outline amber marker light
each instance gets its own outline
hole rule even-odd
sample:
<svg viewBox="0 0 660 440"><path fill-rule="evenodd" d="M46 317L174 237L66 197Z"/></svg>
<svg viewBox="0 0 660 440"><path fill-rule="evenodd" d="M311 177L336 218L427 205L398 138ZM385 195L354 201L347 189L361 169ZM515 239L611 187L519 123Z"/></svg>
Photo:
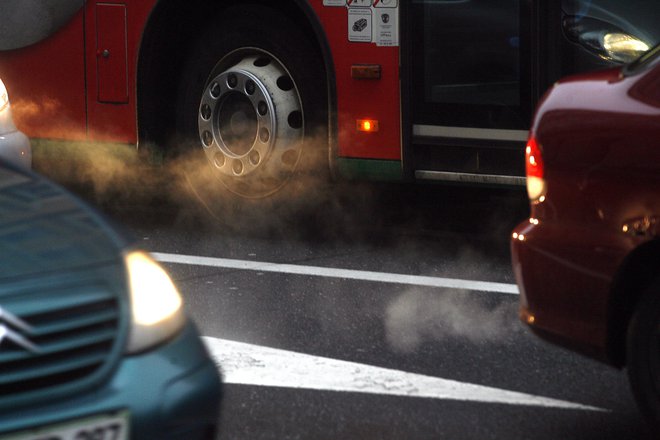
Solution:
<svg viewBox="0 0 660 440"><path fill-rule="evenodd" d="M520 310L520 319L530 325L534 324L536 320L535 315L531 313L528 309L524 308Z"/></svg>
<svg viewBox="0 0 660 440"><path fill-rule="evenodd" d="M361 120L357 120L357 130L363 132L378 132L379 130L379 124L378 120L368 119L359 119Z"/></svg>

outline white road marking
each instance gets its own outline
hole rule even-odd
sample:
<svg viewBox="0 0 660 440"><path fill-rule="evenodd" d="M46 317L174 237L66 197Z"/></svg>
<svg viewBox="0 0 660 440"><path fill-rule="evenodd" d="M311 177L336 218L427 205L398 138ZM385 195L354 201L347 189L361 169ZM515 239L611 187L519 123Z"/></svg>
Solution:
<svg viewBox="0 0 660 440"><path fill-rule="evenodd" d="M260 386L340 392L348 392L460 401L529 406L574 410L603 411L607 410L587 405L523 393L379 367L299 353L211 337L203 337L204 342L221 369L224 383Z"/></svg>
<svg viewBox="0 0 660 440"><path fill-rule="evenodd" d="M604 411L608 410L587 405L512 391L346 361L338 360L211 337L202 338L223 373L223 382L230 384L235 384L342 392L350 392L462 401L505 404L577 410ZM161 253L151 253L160 262L312 276L330 277L378 282L450 288L513 294L518 294L517 285L446 278L297 265Z"/></svg>
<svg viewBox="0 0 660 440"><path fill-rule="evenodd" d="M183 264L265 272L270 272L312 276L329 277L376 282L458 289L477 291L513 294L519 294L517 286L512 284L437 277L400 274L324 267L273 263L232 259L206 257L153 252L152 255L159 261L165 263Z"/></svg>

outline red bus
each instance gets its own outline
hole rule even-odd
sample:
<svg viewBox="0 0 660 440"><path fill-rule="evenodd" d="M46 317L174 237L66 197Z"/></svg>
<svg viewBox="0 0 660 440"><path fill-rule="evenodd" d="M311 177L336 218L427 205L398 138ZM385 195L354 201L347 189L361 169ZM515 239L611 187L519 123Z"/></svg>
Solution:
<svg viewBox="0 0 660 440"><path fill-rule="evenodd" d="M0 6L0 75L11 95L17 126L35 141L51 139L132 144L154 156L167 156L184 145L204 158L223 186L245 197L269 196L287 183L310 158L323 161L336 176L394 180L430 180L524 186L524 146L533 110L542 93L563 75L626 63L659 42L660 8L655 1L581 0L64 0L44 1L4 0Z"/></svg>

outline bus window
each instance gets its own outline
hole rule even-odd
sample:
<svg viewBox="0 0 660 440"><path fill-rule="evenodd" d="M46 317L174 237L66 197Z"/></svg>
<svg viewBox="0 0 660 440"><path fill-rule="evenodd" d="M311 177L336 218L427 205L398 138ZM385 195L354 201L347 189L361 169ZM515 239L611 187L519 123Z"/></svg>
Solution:
<svg viewBox="0 0 660 440"><path fill-rule="evenodd" d="M521 51L520 0L418 0L413 3L413 25L412 34L415 41L412 46L414 106L417 110L414 122L440 125L491 128L524 128L528 118L521 113Z"/></svg>

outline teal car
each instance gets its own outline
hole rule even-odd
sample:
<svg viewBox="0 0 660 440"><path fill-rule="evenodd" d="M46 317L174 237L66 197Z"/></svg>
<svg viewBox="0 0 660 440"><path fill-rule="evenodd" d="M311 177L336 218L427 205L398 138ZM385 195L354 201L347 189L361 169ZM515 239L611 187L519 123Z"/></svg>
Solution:
<svg viewBox="0 0 660 440"><path fill-rule="evenodd" d="M40 440L211 439L215 437L219 414L221 383L217 367L210 357L192 321L186 317L181 297L168 275L148 254L135 248L99 214L69 193L37 175L0 160L0 440Z"/></svg>

